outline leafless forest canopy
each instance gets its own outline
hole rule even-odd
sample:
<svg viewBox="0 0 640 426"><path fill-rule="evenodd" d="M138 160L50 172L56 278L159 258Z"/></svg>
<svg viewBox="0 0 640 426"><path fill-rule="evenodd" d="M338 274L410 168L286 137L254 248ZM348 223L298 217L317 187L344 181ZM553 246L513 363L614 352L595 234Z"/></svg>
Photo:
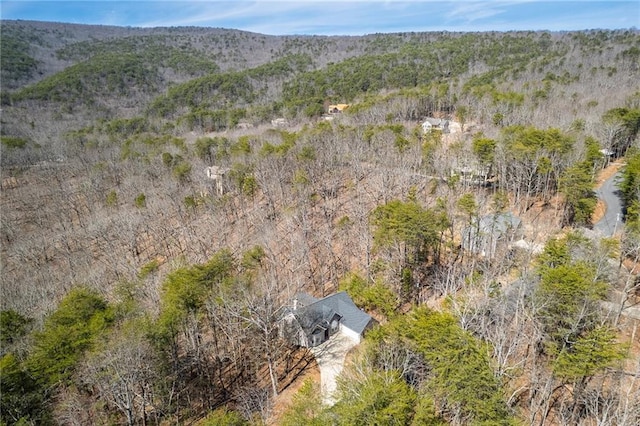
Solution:
<svg viewBox="0 0 640 426"><path fill-rule="evenodd" d="M636 30L564 32L404 33L357 36L272 36L215 28L131 28L20 21L1 21L1 325L1 424L263 424L533 424L635 425L640 423L640 279L640 33ZM290 344L280 330L281 313L298 292L324 296L343 289L381 324L358 348L338 385L338 403L323 407L312 375L318 367L308 350ZM594 191L617 169L622 210L613 237L594 228L605 210ZM495 229L502 218L515 218L504 232ZM329 113L329 105L348 104L342 112ZM294 399L283 401L282 394L301 388ZM448 125L422 125L428 117Z"/></svg>

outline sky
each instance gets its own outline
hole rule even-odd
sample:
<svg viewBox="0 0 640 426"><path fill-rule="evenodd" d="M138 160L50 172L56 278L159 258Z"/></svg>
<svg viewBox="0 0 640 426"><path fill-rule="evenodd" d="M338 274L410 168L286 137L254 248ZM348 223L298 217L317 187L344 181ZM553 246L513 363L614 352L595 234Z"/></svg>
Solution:
<svg viewBox="0 0 640 426"><path fill-rule="evenodd" d="M438 31L489 31L540 30L559 31L597 29L627 29L640 27L640 0L627 1L565 0L546 1L534 0L492 0L478 1L456 0L445 1L427 0L301 0L297 1L279 0L207 0L180 0L166 1L148 0L126 1L23 1L0 1L0 19L14 19L138 27L168 27L191 26L236 29L271 35L360 35L376 33Z"/></svg>

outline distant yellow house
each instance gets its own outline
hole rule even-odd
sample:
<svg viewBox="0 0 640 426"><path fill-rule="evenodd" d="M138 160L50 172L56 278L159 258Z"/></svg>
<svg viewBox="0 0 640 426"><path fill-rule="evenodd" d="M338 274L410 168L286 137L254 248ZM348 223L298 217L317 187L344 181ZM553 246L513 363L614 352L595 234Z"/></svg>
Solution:
<svg viewBox="0 0 640 426"><path fill-rule="evenodd" d="M349 107L349 104L338 104L334 105L329 105L328 108L328 113L333 114L342 112Z"/></svg>

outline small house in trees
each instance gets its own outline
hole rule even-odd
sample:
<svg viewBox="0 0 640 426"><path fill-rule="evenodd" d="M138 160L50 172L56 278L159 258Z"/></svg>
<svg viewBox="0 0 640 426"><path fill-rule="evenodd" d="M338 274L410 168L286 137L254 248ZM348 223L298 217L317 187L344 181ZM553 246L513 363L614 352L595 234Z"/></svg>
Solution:
<svg viewBox="0 0 640 426"><path fill-rule="evenodd" d="M217 195L223 195L224 189L223 182L224 176L228 173L230 169L217 166L211 166L206 168L205 172L208 179L212 180L215 187Z"/></svg>
<svg viewBox="0 0 640 426"><path fill-rule="evenodd" d="M277 127L285 127L289 125L288 120L284 119L286 118L279 117L281 118L276 118L271 120L271 122L272 126Z"/></svg>
<svg viewBox="0 0 640 426"><path fill-rule="evenodd" d="M427 133L432 130L439 130L445 133L449 133L449 120L437 118L429 117L422 123L422 128L424 133Z"/></svg>
<svg viewBox="0 0 640 426"><path fill-rule="evenodd" d="M327 110L329 114L336 114L341 113L345 110L351 105L347 104L336 104L334 105L329 105Z"/></svg>
<svg viewBox="0 0 640 426"><path fill-rule="evenodd" d="M344 290L318 300L311 295L304 293L297 295L292 302L291 306L287 309L283 318L281 330L286 338L293 344L305 347L315 347L327 341L339 331L358 344L365 332L373 326L376 322L372 317L358 308Z"/></svg>
<svg viewBox="0 0 640 426"><path fill-rule="evenodd" d="M476 163L474 164L465 164L461 165L455 164L451 169L450 174L451 178L457 177L462 183L470 185L487 185L496 180L496 178L492 173L492 169L491 165L481 165Z"/></svg>
<svg viewBox="0 0 640 426"><path fill-rule="evenodd" d="M482 216L469 226L464 228L462 234L462 248L466 250L486 257L493 258L500 244L508 244L521 238L521 219L509 212Z"/></svg>
<svg viewBox="0 0 640 426"><path fill-rule="evenodd" d="M607 148L604 148L599 151L601 154L603 159L602 163L602 167L607 167L610 163L615 157L615 151L612 150Z"/></svg>

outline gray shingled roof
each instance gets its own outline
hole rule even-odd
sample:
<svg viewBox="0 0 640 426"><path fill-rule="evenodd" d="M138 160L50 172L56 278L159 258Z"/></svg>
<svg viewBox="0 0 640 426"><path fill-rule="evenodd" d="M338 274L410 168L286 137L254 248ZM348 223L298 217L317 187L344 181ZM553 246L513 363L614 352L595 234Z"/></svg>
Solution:
<svg viewBox="0 0 640 426"><path fill-rule="evenodd" d="M301 294L297 295L299 315L307 316L307 318L314 318L332 316L334 312L342 316L341 324L357 333L362 334L372 319L369 315L358 308L353 302L346 292L342 291L328 296L321 299L317 299L307 294Z"/></svg>
<svg viewBox="0 0 640 426"><path fill-rule="evenodd" d="M298 293L295 298L297 301L299 307L302 307L310 305L320 300L316 298L307 293Z"/></svg>
<svg viewBox="0 0 640 426"><path fill-rule="evenodd" d="M438 126L445 126L448 122L448 120L437 118L429 117L425 119L425 122L429 122L431 125Z"/></svg>

